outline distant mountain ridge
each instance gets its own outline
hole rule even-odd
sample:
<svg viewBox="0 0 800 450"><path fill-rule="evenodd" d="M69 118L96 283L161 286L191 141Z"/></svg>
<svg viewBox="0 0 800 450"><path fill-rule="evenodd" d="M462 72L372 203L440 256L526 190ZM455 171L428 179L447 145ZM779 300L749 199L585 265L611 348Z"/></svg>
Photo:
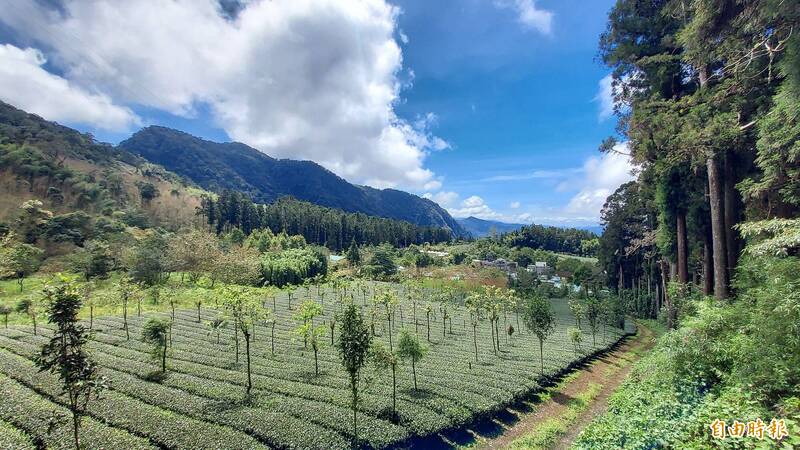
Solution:
<svg viewBox="0 0 800 450"><path fill-rule="evenodd" d="M323 206L336 208L346 211L407 221L418 225L448 227L456 237L467 237L468 233L449 213L433 201L401 191L392 189L381 190L365 186L353 185L315 162L273 158L253 148L239 142L219 143L205 140L181 131L159 126L150 126L139 131L130 138L120 143L118 147L189 179L206 189L216 191L227 189L240 191L250 196L255 202L269 203L283 196L289 196Z"/></svg>
<svg viewBox="0 0 800 450"><path fill-rule="evenodd" d="M526 225L524 224L517 224L481 219L471 216L464 219L457 219L457 222L474 237L477 238L488 236L494 232L498 234L501 234L517 230Z"/></svg>

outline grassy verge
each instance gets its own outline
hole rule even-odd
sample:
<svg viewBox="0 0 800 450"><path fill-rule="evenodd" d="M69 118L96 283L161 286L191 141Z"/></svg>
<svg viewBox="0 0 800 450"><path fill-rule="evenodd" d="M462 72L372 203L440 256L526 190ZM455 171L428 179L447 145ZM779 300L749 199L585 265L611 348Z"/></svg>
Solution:
<svg viewBox="0 0 800 450"><path fill-rule="evenodd" d="M566 433L570 427L585 409L586 409L602 390L602 385L595 383L590 383L585 389L567 404L567 409L559 415L548 419L538 426L535 431L513 442L509 448L519 450L524 450L543 449L548 448L557 442L560 437Z"/></svg>

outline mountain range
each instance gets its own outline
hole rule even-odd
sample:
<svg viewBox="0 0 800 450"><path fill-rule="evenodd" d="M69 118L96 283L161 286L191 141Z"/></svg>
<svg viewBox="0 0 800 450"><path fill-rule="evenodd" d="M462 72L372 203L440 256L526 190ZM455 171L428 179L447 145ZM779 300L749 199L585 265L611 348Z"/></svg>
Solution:
<svg viewBox="0 0 800 450"><path fill-rule="evenodd" d="M485 237L491 235L492 233L501 234L517 230L526 225L524 224L508 223L497 221L481 219L472 216L462 219L457 219L458 223L475 238Z"/></svg>
<svg viewBox="0 0 800 450"><path fill-rule="evenodd" d="M281 197L286 196L328 207L375 216L407 221L417 225L445 227L451 229L455 237L468 237L468 233L447 211L434 202L409 193L393 189L379 189L352 184L314 162L273 158L253 148L239 142L219 143L210 141L173 129L157 126L148 126L119 144L119 148L159 165L190 180L203 188L217 192L227 189L239 191L248 195L256 202L269 203Z"/></svg>

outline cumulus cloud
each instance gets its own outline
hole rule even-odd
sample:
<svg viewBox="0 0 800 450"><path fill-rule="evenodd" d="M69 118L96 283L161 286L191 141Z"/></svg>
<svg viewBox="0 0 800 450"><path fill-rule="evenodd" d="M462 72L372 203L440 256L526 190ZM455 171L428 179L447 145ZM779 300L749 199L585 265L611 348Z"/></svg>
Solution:
<svg viewBox="0 0 800 450"><path fill-rule="evenodd" d="M42 66L48 61L39 50L31 48L22 49L12 45L0 45L0 99L10 103L25 110L58 122L90 124L102 129L117 131L124 131L140 121L130 109L115 105L108 96L84 90L72 84L65 79L47 72Z"/></svg>
<svg viewBox="0 0 800 450"><path fill-rule="evenodd" d="M447 210L453 217L460 218L470 217L471 216L483 219L500 220L509 220L509 217L493 210L481 197L474 195L462 200L458 193L450 191L442 191L435 193L426 193L422 196L435 202Z"/></svg>
<svg viewBox="0 0 800 450"><path fill-rule="evenodd" d="M537 176L523 176L493 177L493 182L505 182L513 180L526 180L534 178L549 178L558 182L556 191L567 193L567 199L563 205L523 205L518 201L514 201L509 204L509 209L505 211L495 211L481 197L473 195L461 201L457 192L442 192L425 195L444 207L455 217L466 217L470 216L512 223L535 223L562 226L580 226L597 225L600 220L600 212L607 198L623 183L633 180L635 167L631 162L628 153L627 142L615 145L615 151L587 158L582 166L547 173L547 177Z"/></svg>
<svg viewBox="0 0 800 450"><path fill-rule="evenodd" d="M449 144L431 133L433 122L427 116L413 123L400 119L393 110L405 85L400 79L402 52L396 41L398 9L382 0L279 0L242 2L235 15L221 12L217 0L129 0L124 2L64 0L59 11L43 8L34 0L0 0L1 21L51 56L52 63L69 83L88 92L103 92L118 101L152 107L190 118L201 104L207 104L216 122L235 140L241 141L274 156L314 160L347 179L380 187L422 188L436 185L436 175L423 166L428 152L448 148Z"/></svg>
<svg viewBox="0 0 800 450"><path fill-rule="evenodd" d="M459 196L456 192L448 191L439 191L441 192L434 193L428 192L422 195L423 197L431 200L443 207L448 208L454 206L458 200Z"/></svg>
<svg viewBox="0 0 800 450"><path fill-rule="evenodd" d="M502 218L502 215L494 211L486 204L482 198L476 195L474 195L465 199L455 207L448 208L448 212L453 216L458 218L471 217L469 216L486 219L498 220Z"/></svg>
<svg viewBox="0 0 800 450"><path fill-rule="evenodd" d="M633 174L634 167L626 154L628 142L615 145L615 152L605 153L598 157L589 158L584 164L582 176L578 179L568 182L573 185L581 186L578 193L573 196L565 208L565 212L576 217L590 218L599 221L599 213L608 196L621 185L635 178Z"/></svg>
<svg viewBox="0 0 800 450"><path fill-rule="evenodd" d="M524 27L536 30L548 36L551 32L552 28L553 12L537 8L535 0L496 0L495 5L499 7L513 10L517 15L517 19Z"/></svg>

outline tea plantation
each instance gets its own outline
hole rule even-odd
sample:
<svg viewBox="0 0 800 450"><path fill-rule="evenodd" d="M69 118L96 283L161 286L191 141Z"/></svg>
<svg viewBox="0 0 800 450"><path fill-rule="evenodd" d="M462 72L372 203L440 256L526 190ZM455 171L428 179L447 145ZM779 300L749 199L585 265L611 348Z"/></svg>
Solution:
<svg viewBox="0 0 800 450"><path fill-rule="evenodd" d="M213 330L208 324L221 313L212 307L198 310L177 310L171 330L166 375L152 356L152 346L140 340L141 328L150 317L172 318L169 312L128 313L129 340L121 316L95 317L89 350L111 387L90 403L81 431L85 445L91 448L120 449L151 448L280 448L337 449L350 448L353 436L349 383L336 348L331 343L331 319L341 305L334 300L341 292L313 287L296 289L290 300L284 290L275 299L264 297L265 306L274 310L274 322L257 323L251 348L252 394L245 397L246 379L244 345L240 342L237 356L234 326ZM415 364L418 387L415 391L410 363L400 363L397 372L397 416L392 416L392 371L366 368L359 406L358 445L371 449L411 445L417 440L467 425L540 389L539 341L519 323L514 311L503 313L499 319L500 351L495 355L489 321L477 324L477 363L474 338L468 310L460 304L449 304L445 315L437 302L411 301L400 285L383 285L381 289L394 289L401 301L390 329L395 347L402 327L417 334L429 351ZM50 334L49 324L39 324L37 335L29 325L12 325L0 331L0 439L1 448L68 448L72 446L67 410L55 375L38 370L33 360ZM554 375L578 359L617 342L624 331L606 326L597 332L595 345L589 328L584 324L582 346L576 350L566 330L576 324L564 300L551 300L558 327L544 344L544 376ZM327 333L319 339L318 376L315 372L314 352L295 331L300 303L311 298L322 306L324 313L314 319L316 325L324 325ZM389 345L389 323L379 315L374 325L375 339ZM370 318L368 306L377 289L373 286L369 291L349 293ZM338 329L334 327L333 339L338 339ZM211 297L203 304L214 305ZM516 330L509 336L508 325Z"/></svg>

